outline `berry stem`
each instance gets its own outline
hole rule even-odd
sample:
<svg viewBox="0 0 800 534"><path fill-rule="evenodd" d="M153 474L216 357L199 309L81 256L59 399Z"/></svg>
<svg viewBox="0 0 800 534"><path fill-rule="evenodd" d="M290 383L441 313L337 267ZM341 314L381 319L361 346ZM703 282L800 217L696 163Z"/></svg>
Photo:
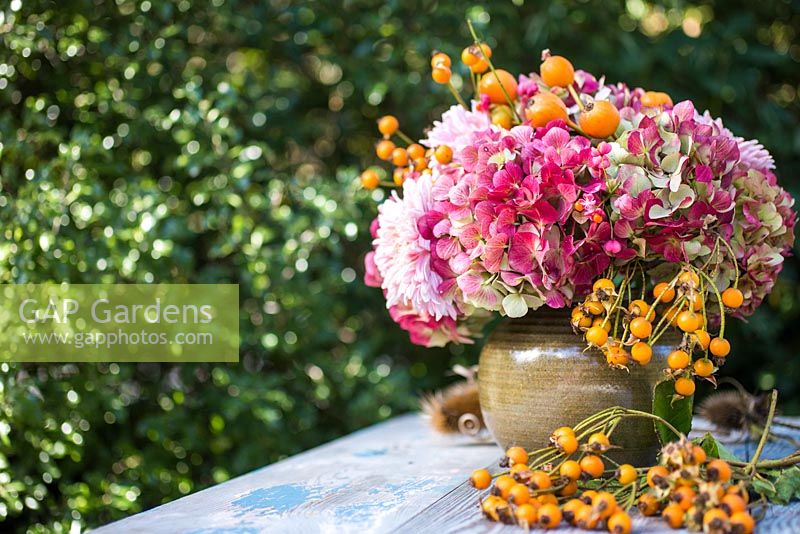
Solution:
<svg viewBox="0 0 800 534"><path fill-rule="evenodd" d="M756 469L775 469L793 466L800 463L800 450L783 458L766 460L761 461L756 464ZM727 462L735 467L747 467L748 462L744 462L731 460Z"/></svg>
<svg viewBox="0 0 800 534"><path fill-rule="evenodd" d="M576 91L575 90L572 84L571 84L567 86L567 88L570 94L576 102L580 110L580 111L584 111L586 107Z"/></svg>
<svg viewBox="0 0 800 534"><path fill-rule="evenodd" d="M624 510L626 511L630 510L633 506L635 502L638 491L638 487L639 483L638 480L632 483L631 492L623 507Z"/></svg>
<svg viewBox="0 0 800 534"><path fill-rule="evenodd" d="M626 283L628 279L627 274L628 274L626 269L626 274L621 283L620 287L619 292L612 308L613 309L617 309L621 302ZM602 327L605 327L608 321L610 315L606 315L602 324ZM615 319L614 332L615 337L616 335L616 329L617 325Z"/></svg>
<svg viewBox="0 0 800 534"><path fill-rule="evenodd" d="M477 74L473 73L470 70L470 78L473 88L473 97L476 101L480 101L480 96L479 92Z"/></svg>
<svg viewBox="0 0 800 534"><path fill-rule="evenodd" d="M530 464L531 469L537 469L549 462L553 461L562 453L556 449L550 449L548 453L543 454Z"/></svg>
<svg viewBox="0 0 800 534"><path fill-rule="evenodd" d="M608 428L605 433L608 437L612 437L611 436L616 429L620 421L620 419L614 419L613 421L609 423Z"/></svg>
<svg viewBox="0 0 800 534"><path fill-rule="evenodd" d="M641 295L640 299L645 300L646 295L647 279L645 271L643 266L641 262L637 261L636 267L640 270L642 287L641 290Z"/></svg>
<svg viewBox="0 0 800 534"><path fill-rule="evenodd" d="M723 239L718 238L718 242L722 242L728 250L731 256L732 261L734 266L735 272L734 288L738 288L738 283L740 274L738 265L738 261L733 250L731 246L728 242Z"/></svg>
<svg viewBox="0 0 800 534"><path fill-rule="evenodd" d="M583 429L587 426L593 422L606 416L616 411L616 407L612 407L603 410L592 415L583 420L574 426L574 431L578 431Z"/></svg>
<svg viewBox="0 0 800 534"><path fill-rule="evenodd" d="M702 305L703 329L707 332L708 330L708 314L706 304L706 299L702 297ZM705 282L702 277L700 280L700 294L703 295L705 294ZM707 359L709 351L709 346L706 346L703 352L703 357ZM697 335L693 338L697 341Z"/></svg>
<svg viewBox="0 0 800 534"><path fill-rule="evenodd" d="M522 121L510 96L496 72L492 61L484 52L482 47L480 46L481 42L474 28L470 19L467 19L467 23L468 27L477 49L480 53L482 58L485 59L492 73L495 77L512 112L517 123L521 123Z"/></svg>
<svg viewBox="0 0 800 534"><path fill-rule="evenodd" d="M414 141L407 135L400 130L399 129L394 133L409 145L414 144Z"/></svg>
<svg viewBox="0 0 800 534"><path fill-rule="evenodd" d="M588 137L579 126L568 117L567 117L566 121L567 125L577 132L579 134L585 137Z"/></svg>
<svg viewBox="0 0 800 534"><path fill-rule="evenodd" d="M720 327L718 337L724 338L725 322L725 307L720 293L713 280L704 272L700 270L694 269L702 278L705 278L716 295L720 310Z"/></svg>
<svg viewBox="0 0 800 534"><path fill-rule="evenodd" d="M459 92L452 83L451 79L447 84L448 88L454 97L461 106L469 110L469 108L463 99Z"/></svg>
<svg viewBox="0 0 800 534"><path fill-rule="evenodd" d="M685 436L679 431L670 423L664 419L654 414L649 413L631 409L623 408L625 413L619 417L639 417L652 419L663 424L679 438L685 438Z"/></svg>
<svg viewBox="0 0 800 534"><path fill-rule="evenodd" d="M667 319L670 313L673 312L673 316L677 315L683 307L683 305L687 300L687 296L681 296L663 315L653 330L653 333L650 338L650 344L655 345L659 339L670 327L670 322L664 323Z"/></svg>
<svg viewBox="0 0 800 534"><path fill-rule="evenodd" d="M626 278L627 282L626 287L628 302L633 301L632 294L632 279L631 281L632 276L629 270L626 273ZM622 335L620 338L624 344L630 328L630 319L628 316L628 321L625 323ZM627 314L627 310L623 309L624 311L620 310L620 312ZM631 338L633 335L631 332Z"/></svg>
<svg viewBox="0 0 800 534"><path fill-rule="evenodd" d="M603 460L608 462L614 466L615 468L619 468L620 464L607 456L608 455L603 454L601 455Z"/></svg>
<svg viewBox="0 0 800 534"><path fill-rule="evenodd" d="M772 424L776 409L778 394L778 390L772 389L769 410L769 411L759 443L755 453L745 468L745 472L751 477L756 473L756 466L768 438Z"/></svg>

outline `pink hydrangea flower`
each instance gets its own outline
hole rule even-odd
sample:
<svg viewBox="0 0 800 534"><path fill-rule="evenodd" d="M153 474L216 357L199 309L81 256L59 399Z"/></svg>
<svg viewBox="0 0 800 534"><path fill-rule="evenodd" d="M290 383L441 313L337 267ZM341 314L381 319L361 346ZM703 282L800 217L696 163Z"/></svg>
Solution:
<svg viewBox="0 0 800 534"><path fill-rule="evenodd" d="M775 168L774 160L771 154L756 140L747 140L741 137L734 136L732 132L724 126L721 118L713 118L707 110L703 115L698 115L696 119L700 123L716 126L720 131L734 139L737 143L740 156L739 159L739 164L745 168L758 170L764 172Z"/></svg>
<svg viewBox="0 0 800 534"><path fill-rule="evenodd" d="M473 342L470 336L473 335L466 326L460 325L453 318L443 317L438 320L424 314L420 314L418 310L400 305L396 305L389 308L390 317L403 329L408 332L412 343L428 347L440 347L452 342L468 344Z"/></svg>
<svg viewBox="0 0 800 534"><path fill-rule="evenodd" d="M442 145L447 145L456 153L469 143L473 133L492 128L491 122L487 113L479 111L475 108L468 110L459 105L454 105L442 115L441 121L434 121L433 126L428 132L427 137L421 140L421 144L427 147L434 147Z"/></svg>

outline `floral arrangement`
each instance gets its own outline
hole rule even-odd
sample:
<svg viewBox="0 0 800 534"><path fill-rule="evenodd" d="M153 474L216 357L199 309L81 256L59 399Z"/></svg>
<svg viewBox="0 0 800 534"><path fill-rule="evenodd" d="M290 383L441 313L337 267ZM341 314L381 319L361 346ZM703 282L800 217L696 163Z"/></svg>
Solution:
<svg viewBox="0 0 800 534"><path fill-rule="evenodd" d="M677 398L693 395L696 377L710 380L731 349L725 334L725 316L748 317L770 292L794 241L794 199L777 184L772 156L757 141L740 138L689 100L676 103L667 94L610 82L574 67L568 59L544 51L538 73L514 75L494 66L491 49L473 33L474 41L460 56L476 94L466 103L452 81L453 61L444 53L432 54L432 80L449 88L458 102L435 121L418 143L400 130L397 118L387 115L377 122L382 138L376 145L377 157L395 166L391 176L378 166L366 169L360 177L364 189L394 189L381 205L371 228L374 249L366 256L366 284L382 288L390 315L415 343L428 346L470 342L495 312L513 318L541 307L572 308L571 323L589 346L600 350L610 365L621 368L650 362L653 344L670 329L683 335L667 362Z"/></svg>

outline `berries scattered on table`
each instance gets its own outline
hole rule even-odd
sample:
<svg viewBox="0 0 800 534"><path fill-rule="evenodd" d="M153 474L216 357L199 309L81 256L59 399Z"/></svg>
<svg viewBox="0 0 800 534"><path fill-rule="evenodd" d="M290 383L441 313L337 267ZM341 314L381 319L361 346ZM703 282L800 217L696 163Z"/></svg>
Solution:
<svg viewBox="0 0 800 534"><path fill-rule="evenodd" d="M745 484L735 481L734 470L727 461L714 458L709 461L703 448L683 437L662 447L657 465L638 469L629 464L618 465L614 470L606 470L605 453L614 448L612 435L623 413L633 412L620 408L610 408L582 421L574 427L561 427L551 432L550 446L531 452L517 446L508 448L499 466L506 469L493 476L485 469L474 470L469 480L470 485L484 492L480 507L484 516L490 520L527 528L554 529L565 523L584 530L604 530L614 534L629 534L633 527L630 512L635 506L643 516L660 516L670 527L704 531L709 534L751 534L756 523L748 511L749 496ZM565 440L575 440L581 444L568 453L558 445Z"/></svg>
<svg viewBox="0 0 800 534"><path fill-rule="evenodd" d="M538 523L542 528L549 529L556 528L561 523L562 517L562 513L557 504L544 504L539 508L538 517Z"/></svg>
<svg viewBox="0 0 800 534"><path fill-rule="evenodd" d="M480 490L488 488L491 483L492 477L487 469L478 469L471 474L470 480L470 484L476 489Z"/></svg>
<svg viewBox="0 0 800 534"><path fill-rule="evenodd" d="M628 464L621 464L617 469L617 478L620 484L625 485L630 484L634 482L638 479L638 474L636 470L632 465Z"/></svg>
<svg viewBox="0 0 800 534"><path fill-rule="evenodd" d="M588 454L582 458L579 462L580 467L585 474L592 478L597 478L603 473L605 466L602 460L598 455Z"/></svg>
<svg viewBox="0 0 800 534"><path fill-rule="evenodd" d="M578 462L574 460L567 460L560 465L559 471L559 475L573 481L577 480L581 476L582 472L581 468Z"/></svg>
<svg viewBox="0 0 800 534"><path fill-rule="evenodd" d="M725 461L720 459L716 459L709 462L706 469L707 471L709 480L716 482L726 482L730 480L732 475L732 471L729 464Z"/></svg>
<svg viewBox="0 0 800 534"><path fill-rule="evenodd" d="M504 460L507 466L512 466L518 464L527 464L528 459L528 455L524 448L520 447L511 447L506 451L506 455Z"/></svg>

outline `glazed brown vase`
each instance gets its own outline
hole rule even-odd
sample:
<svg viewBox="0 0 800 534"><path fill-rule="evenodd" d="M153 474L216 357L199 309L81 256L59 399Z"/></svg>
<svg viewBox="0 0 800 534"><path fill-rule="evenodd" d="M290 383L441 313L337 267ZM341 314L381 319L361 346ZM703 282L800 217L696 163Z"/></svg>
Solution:
<svg viewBox="0 0 800 534"><path fill-rule="evenodd" d="M610 368L600 353L594 350L583 352L586 346L582 338L573 332L569 323L569 310L555 310L542 308L519 319L507 319L500 323L485 343L480 358L478 378L481 410L486 424L496 442L503 448L518 445L530 450L546 446L552 431L561 426L572 426L588 416L606 408L616 405L651 412L654 386L665 377L663 373L671 345L654 345L652 362L644 367L634 363L629 372ZM623 449L608 452L613 460L638 466L651 465L655 461L659 443L652 420L644 419L626 419L614 431L612 442Z"/></svg>

